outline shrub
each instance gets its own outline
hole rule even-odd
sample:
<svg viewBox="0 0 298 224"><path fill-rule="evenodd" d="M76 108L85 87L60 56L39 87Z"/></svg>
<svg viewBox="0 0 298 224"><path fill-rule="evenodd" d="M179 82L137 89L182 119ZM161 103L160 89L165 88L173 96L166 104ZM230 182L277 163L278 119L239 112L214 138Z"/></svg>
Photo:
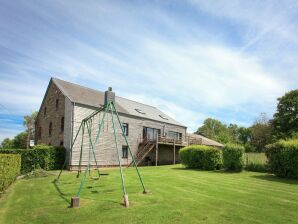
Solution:
<svg viewBox="0 0 298 224"><path fill-rule="evenodd" d="M65 159L65 149L62 147L56 147L44 145L37 145L30 149L13 149L1 150L0 153L16 154L20 154L21 156L21 172L22 174L27 173L37 168L41 168L47 170L60 169Z"/></svg>
<svg viewBox="0 0 298 224"><path fill-rule="evenodd" d="M4 191L10 184L14 182L16 178L20 173L21 163L21 159L20 155L8 154L0 154L0 192Z"/></svg>
<svg viewBox="0 0 298 224"><path fill-rule="evenodd" d="M234 144L228 144L224 146L223 151L223 165L227 170L240 171L244 168L244 152L245 150L243 146Z"/></svg>
<svg viewBox="0 0 298 224"><path fill-rule="evenodd" d="M221 151L215 148L209 146L199 145L190 145L192 146L185 147L180 150L179 153L182 164L183 164L188 168L196 168L200 169L209 170L219 169L221 165Z"/></svg>
<svg viewBox="0 0 298 224"><path fill-rule="evenodd" d="M277 142L266 146L266 151L265 151L268 161L268 163L270 171L280 177L297 178L298 178L298 139L293 139L288 141L282 140Z"/></svg>

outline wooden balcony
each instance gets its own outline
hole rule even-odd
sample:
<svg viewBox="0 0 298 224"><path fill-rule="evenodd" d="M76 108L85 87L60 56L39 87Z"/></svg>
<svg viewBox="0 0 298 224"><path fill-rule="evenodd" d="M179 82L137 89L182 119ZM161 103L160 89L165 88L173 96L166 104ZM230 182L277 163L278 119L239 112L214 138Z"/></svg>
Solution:
<svg viewBox="0 0 298 224"><path fill-rule="evenodd" d="M193 138L189 136L183 139L183 138L181 139L169 138L165 136L158 135L157 142L159 144L171 145L182 146L194 145L198 145L202 144L202 139Z"/></svg>

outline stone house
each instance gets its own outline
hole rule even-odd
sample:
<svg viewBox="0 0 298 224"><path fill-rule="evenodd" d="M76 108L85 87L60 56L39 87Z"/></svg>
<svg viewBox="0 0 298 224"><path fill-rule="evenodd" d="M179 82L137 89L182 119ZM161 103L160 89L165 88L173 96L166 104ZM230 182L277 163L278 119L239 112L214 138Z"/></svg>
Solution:
<svg viewBox="0 0 298 224"><path fill-rule="evenodd" d="M97 110L104 105L104 97L105 93L55 78L51 78L37 116L35 130L35 144L42 143L55 146L63 146L67 149L68 165L70 169L77 169L79 162L81 143L83 143L82 166L86 165L89 157L88 149L89 145L87 130L84 134L81 130L78 139L74 144L71 151L71 146L77 133L82 120L89 115ZM187 134L187 127L167 115L155 107L116 96L115 99L115 104L127 138L138 164L143 165L176 164L179 160L178 151L182 147L192 144L202 144L202 138L195 136L191 136ZM98 143L94 146L96 159L100 166L114 166L118 164L111 119L111 114L108 112ZM119 143L118 145L122 160L122 164L129 165L132 161L126 144L121 133L120 125L116 126ZM90 137L94 140L98 129L98 124L104 113L100 113L93 118ZM90 161L94 166L94 161Z"/></svg>

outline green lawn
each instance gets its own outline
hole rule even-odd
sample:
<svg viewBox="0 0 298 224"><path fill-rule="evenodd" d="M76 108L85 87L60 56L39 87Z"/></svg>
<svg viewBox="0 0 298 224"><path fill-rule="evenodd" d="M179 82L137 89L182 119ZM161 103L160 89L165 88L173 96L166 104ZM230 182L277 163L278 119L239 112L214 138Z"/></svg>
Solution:
<svg viewBox="0 0 298 224"><path fill-rule="evenodd" d="M0 223L8 224L13 223L112 223L212 223L298 223L298 181L281 179L262 173L247 172L239 173L214 172L191 170L184 169L178 166L146 167L140 168L145 182L151 193L146 195L141 194L141 188L133 168L125 169L126 182L131 205L128 209L121 205L122 197L119 173L117 169L108 169L109 176L102 176L100 180L88 179L81 197L81 207L74 209L68 208L70 197L76 193L79 183L75 173L64 173L58 186L52 184L53 176L28 180L20 180L13 184L0 200Z"/></svg>

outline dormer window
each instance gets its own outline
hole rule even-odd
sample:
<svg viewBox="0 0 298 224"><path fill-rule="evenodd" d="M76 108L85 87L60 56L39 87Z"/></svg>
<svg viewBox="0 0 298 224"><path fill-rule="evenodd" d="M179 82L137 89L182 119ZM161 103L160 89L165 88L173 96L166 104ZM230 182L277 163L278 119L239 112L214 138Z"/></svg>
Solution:
<svg viewBox="0 0 298 224"><path fill-rule="evenodd" d="M145 112L140 109L136 109L138 108L135 109L138 113L143 114L147 114Z"/></svg>
<svg viewBox="0 0 298 224"><path fill-rule="evenodd" d="M162 119L167 120L169 119L163 115L159 115Z"/></svg>

